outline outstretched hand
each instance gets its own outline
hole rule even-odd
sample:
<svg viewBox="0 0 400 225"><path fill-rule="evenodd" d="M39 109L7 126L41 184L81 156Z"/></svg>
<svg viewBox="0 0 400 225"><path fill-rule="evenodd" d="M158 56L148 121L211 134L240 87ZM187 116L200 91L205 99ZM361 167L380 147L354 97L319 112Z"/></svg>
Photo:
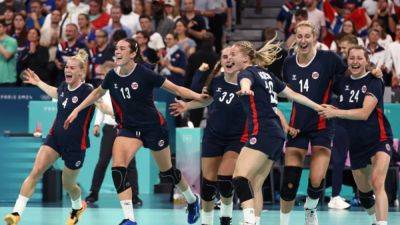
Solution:
<svg viewBox="0 0 400 225"><path fill-rule="evenodd" d="M174 116L178 116L184 112L187 111L187 103L181 100L179 100L175 98L175 103L171 103L169 107L170 111L171 110L170 114Z"/></svg>
<svg viewBox="0 0 400 225"><path fill-rule="evenodd" d="M254 96L254 92L251 90L247 90L241 89L240 91L236 92L237 95L242 96L246 95L250 96Z"/></svg>
<svg viewBox="0 0 400 225"><path fill-rule="evenodd" d="M320 105L324 108L318 110L318 114L327 119L333 118L337 117L337 108L331 105L324 104Z"/></svg>
<svg viewBox="0 0 400 225"><path fill-rule="evenodd" d="M28 69L23 72L22 78L24 83L31 84L37 86L41 81L39 77L35 72L28 68Z"/></svg>

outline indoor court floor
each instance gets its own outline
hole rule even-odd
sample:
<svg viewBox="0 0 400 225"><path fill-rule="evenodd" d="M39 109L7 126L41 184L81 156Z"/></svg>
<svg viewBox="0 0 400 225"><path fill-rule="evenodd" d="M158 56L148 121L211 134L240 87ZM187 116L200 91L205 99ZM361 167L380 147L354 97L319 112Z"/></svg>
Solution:
<svg viewBox="0 0 400 225"><path fill-rule="evenodd" d="M135 209L135 215L138 225L186 225L186 215L184 207L172 208L167 195L141 196L144 202L142 207ZM29 204L23 215L20 225L52 225L65 224L66 219L70 210L68 199L65 197L63 203L57 204L49 204L33 203ZM113 195L108 195L100 200L97 204L89 207L78 224L81 225L117 225L122 219L122 211L120 210L118 202ZM370 225L369 220L365 213L357 208L350 210L320 210L318 213L320 225ZM261 225L279 225L279 211L277 207L265 206L274 209L264 210L261 221ZM291 221L291 225L304 225L304 213L301 209L301 207L297 207L292 216ZM400 212L398 208L392 208L389 214L389 224L400 225ZM1 203L0 211L0 215L4 215L12 210L12 203ZM242 213L238 210L234 210L234 219L232 225L240 225ZM219 225L218 217L219 211L216 209L214 224ZM196 223L200 225L200 222Z"/></svg>

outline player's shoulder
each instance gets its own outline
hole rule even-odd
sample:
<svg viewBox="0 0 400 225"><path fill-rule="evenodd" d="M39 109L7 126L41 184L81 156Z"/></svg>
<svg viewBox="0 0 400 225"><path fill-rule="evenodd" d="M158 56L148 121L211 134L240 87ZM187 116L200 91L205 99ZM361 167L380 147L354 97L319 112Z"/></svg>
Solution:
<svg viewBox="0 0 400 225"><path fill-rule="evenodd" d="M332 51L321 50L317 50L317 54L320 59L325 62L332 62L332 60L336 60L339 59L340 61L340 56L336 53ZM329 61L324 61L326 60L331 60Z"/></svg>
<svg viewBox="0 0 400 225"><path fill-rule="evenodd" d="M88 83L83 83L82 86L83 89L92 91L94 88L94 86L92 84Z"/></svg>

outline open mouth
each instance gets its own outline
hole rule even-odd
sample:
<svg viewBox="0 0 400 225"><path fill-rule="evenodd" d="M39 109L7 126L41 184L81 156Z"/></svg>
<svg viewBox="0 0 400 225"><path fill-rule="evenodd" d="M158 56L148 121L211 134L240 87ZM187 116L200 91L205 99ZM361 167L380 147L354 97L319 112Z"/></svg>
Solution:
<svg viewBox="0 0 400 225"><path fill-rule="evenodd" d="M228 63L226 66L226 68L230 69L236 64L232 63Z"/></svg>
<svg viewBox="0 0 400 225"><path fill-rule="evenodd" d="M351 68L355 70L360 68L362 66L358 64L353 64L352 63Z"/></svg>
<svg viewBox="0 0 400 225"><path fill-rule="evenodd" d="M304 44L300 44L299 47L299 48L303 50L307 49L308 45L308 43L302 43Z"/></svg>

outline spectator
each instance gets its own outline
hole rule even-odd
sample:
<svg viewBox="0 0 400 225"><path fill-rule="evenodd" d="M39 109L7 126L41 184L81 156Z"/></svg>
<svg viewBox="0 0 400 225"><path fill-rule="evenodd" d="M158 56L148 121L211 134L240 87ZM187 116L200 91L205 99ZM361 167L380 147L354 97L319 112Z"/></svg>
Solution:
<svg viewBox="0 0 400 225"><path fill-rule="evenodd" d="M196 14L202 16L205 22L205 26L207 30L211 27L209 25L210 23L210 19L211 19L215 16L215 12L216 6L215 2L219 1L221 0L198 0L194 2Z"/></svg>
<svg viewBox="0 0 400 225"><path fill-rule="evenodd" d="M117 1L115 0L104 0L103 2L103 6L102 6L105 11L107 14L111 14L111 8L112 6L117 4ZM121 2L123 2L122 0Z"/></svg>
<svg viewBox="0 0 400 225"><path fill-rule="evenodd" d="M79 34L80 34L79 38L78 38L80 42L84 42L88 48L90 48L94 47L95 43L94 44L95 34L95 30L92 28L88 14L79 14L78 19Z"/></svg>
<svg viewBox="0 0 400 225"><path fill-rule="evenodd" d="M374 16L377 11L377 1L375 0L364 0L362 4L362 7L365 8L367 13L371 18L374 17Z"/></svg>
<svg viewBox="0 0 400 225"><path fill-rule="evenodd" d="M118 30L116 31L115 31L111 38L110 43L111 44L114 46L116 46L117 42L122 39L127 38L127 35L125 31L123 30Z"/></svg>
<svg viewBox="0 0 400 225"><path fill-rule="evenodd" d="M386 49L390 43L394 42L393 41L392 37L386 33L386 29L387 30L384 26L384 22L381 20L373 20L371 24L371 29L375 29L379 31L380 33L378 43L379 45ZM369 43L368 38L366 41L366 45L370 44Z"/></svg>
<svg viewBox="0 0 400 225"><path fill-rule="evenodd" d="M51 43L51 40L55 34L58 38L56 39L59 39L61 35L61 28L60 21L61 23L62 14L60 10L55 10L51 12L50 19L50 24L47 26L42 26L41 30L41 36L40 43L42 46L49 47Z"/></svg>
<svg viewBox="0 0 400 225"><path fill-rule="evenodd" d="M192 39L188 37L187 36L187 26L186 22L182 19L179 19L175 24L175 33L179 34L178 35L178 45L181 50L185 52L186 56L190 56L191 55L195 52L196 48L196 42Z"/></svg>
<svg viewBox="0 0 400 225"><path fill-rule="evenodd" d="M392 71L392 77L391 86L393 87L397 87L399 86L400 70L400 27L399 23L396 27L396 32L395 41L389 44L388 47L389 54L393 63Z"/></svg>
<svg viewBox="0 0 400 225"><path fill-rule="evenodd" d="M143 15L139 19L142 30L150 34L150 40L148 46L156 51L160 57L163 53L162 52L164 51L165 47L162 36L158 33L153 31L152 22L151 18L149 16Z"/></svg>
<svg viewBox="0 0 400 225"><path fill-rule="evenodd" d="M318 40L324 40L325 37L327 33L326 26L325 16L323 12L317 8L318 1L316 0L304 0L305 5L307 9L308 16L308 20L315 26L318 36Z"/></svg>
<svg viewBox="0 0 400 225"><path fill-rule="evenodd" d="M386 32L390 34L394 34L396 27L396 21L398 21L397 17L394 10L390 10L394 7L393 6L391 2L389 6L388 0L377 0L377 9L375 14L373 18L373 20L381 20L383 21L383 25L381 25L385 28L387 28Z"/></svg>
<svg viewBox="0 0 400 225"><path fill-rule="evenodd" d="M148 47L148 44L150 37L148 33L144 31L138 31L136 34L135 39L137 42L139 46L141 55L143 60L144 61L146 66L152 70L155 70L157 64L159 60L159 58L156 51L155 50Z"/></svg>
<svg viewBox="0 0 400 225"><path fill-rule="evenodd" d="M61 82L65 80L64 73L64 67L66 62L69 57L76 55L79 49L86 49L86 47L84 43L78 41L79 35L78 28L76 24L67 24L65 31L66 35L66 39L65 41L61 41L57 50L55 62L58 70L58 72L56 76L56 83L58 87L61 83Z"/></svg>
<svg viewBox="0 0 400 225"><path fill-rule="evenodd" d="M338 50L340 51L340 55L344 61L345 64L347 65L348 50L352 47L358 45L358 38L355 36L351 34L346 34L348 35L344 35L339 41L338 39Z"/></svg>
<svg viewBox="0 0 400 225"><path fill-rule="evenodd" d="M226 22L226 15L227 7L226 0L213 0L214 2L214 16L210 17L209 18L209 22L210 32L214 34L215 40L215 47L217 54L218 52L219 54L222 49L223 43L223 34L224 26Z"/></svg>
<svg viewBox="0 0 400 225"><path fill-rule="evenodd" d="M371 29L368 34L368 43L366 46L369 55L369 59L371 63L375 64L375 66L380 68L382 70L385 83L386 86L390 86L391 82L391 76L390 72L392 67L392 62L388 51L384 50L386 49L380 45L379 45L378 41L380 37L380 31L376 29Z"/></svg>
<svg viewBox="0 0 400 225"><path fill-rule="evenodd" d="M42 2L39 0L30 0L29 5L30 3L30 12L27 18L26 23L27 29L34 28L40 30L44 22L45 18L42 14L43 6Z"/></svg>
<svg viewBox="0 0 400 225"><path fill-rule="evenodd" d="M130 29L130 33L133 34L135 34L138 30L142 29L140 28L139 17L139 16L142 15L137 13L132 10L132 4L131 0L124 0L119 3L121 3L120 7L122 12L121 23L122 24Z"/></svg>
<svg viewBox="0 0 400 225"><path fill-rule="evenodd" d="M103 73L99 70L99 66L102 65L107 62L113 62L114 50L113 46L110 44L108 44L108 36L109 36L106 31L102 30L96 30L95 33L95 42L96 46L90 49L90 54L91 60L90 64L91 74L91 80L92 84L96 87L99 86L104 79L105 73Z"/></svg>
<svg viewBox="0 0 400 225"><path fill-rule="evenodd" d="M184 78L187 61L185 54L182 50L180 50L177 44L178 38L176 34L170 33L166 35L165 40L167 47L166 52L166 56L162 59L160 63L161 67L161 71L160 74L166 76L168 80L172 82L177 85L182 86L184 85Z"/></svg>
<svg viewBox="0 0 400 225"><path fill-rule="evenodd" d="M134 4L134 13L135 13L140 16L145 14L145 11L144 0L132 0L134 1L133 6Z"/></svg>
<svg viewBox="0 0 400 225"><path fill-rule="evenodd" d="M109 25L108 24L110 17L106 12L103 12L102 5L102 0L90 0L89 3L89 17L92 25L94 29L101 29L107 25Z"/></svg>
<svg viewBox="0 0 400 225"><path fill-rule="evenodd" d="M21 14L17 14L14 18L13 22L13 26L11 34L12 37L17 40L18 47L18 51L22 51L26 46L27 42L27 30L25 21L25 17Z"/></svg>
<svg viewBox="0 0 400 225"><path fill-rule="evenodd" d="M165 0L164 3L164 12L166 16L167 17L175 22L179 19L181 18L179 14L179 11L177 7L176 8L176 4L175 0Z"/></svg>
<svg viewBox="0 0 400 225"><path fill-rule="evenodd" d="M67 5L67 12L71 14L77 14L75 15L84 14L88 14L89 12L89 5L83 2L80 1L82 0L71 0Z"/></svg>
<svg viewBox="0 0 400 225"><path fill-rule="evenodd" d="M15 86L17 80L16 69L16 63L17 43L15 39L11 37L6 34L6 24L4 19L1 19L0 22L0 87L4 87Z"/></svg>
<svg viewBox="0 0 400 225"><path fill-rule="evenodd" d="M68 13L67 10L67 0L55 0L56 10L58 10L59 11L61 16L59 24L58 24L60 28L59 32L59 39L65 39L65 29L67 24L72 23L76 24L78 23L77 19L77 15ZM44 22L42 26L42 28L47 29L52 25L52 17L53 13L47 15ZM46 34L42 33L42 37L46 36L44 35ZM46 38L50 39L51 35Z"/></svg>
<svg viewBox="0 0 400 225"><path fill-rule="evenodd" d="M175 25L173 20L166 16L164 12L164 4L162 0L153 0L152 3L153 20L155 27L156 32L160 33L161 36L164 37L169 33L173 31Z"/></svg>
<svg viewBox="0 0 400 225"><path fill-rule="evenodd" d="M113 6L111 9L111 19L110 24L103 28L108 34L110 39L116 30L121 30L121 29L125 31L128 37L130 37L134 34L131 33L131 29L130 29L122 24L121 21L122 12L120 7L118 6Z"/></svg>
<svg viewBox="0 0 400 225"><path fill-rule="evenodd" d="M13 22L15 15L15 13L12 8L7 8L4 15L4 19L6 24L6 32L8 35L12 35L13 27Z"/></svg>
<svg viewBox="0 0 400 225"><path fill-rule="evenodd" d="M196 46L199 47L206 31L206 25L205 21L203 17L196 14L194 4L194 0L184 0L184 13L182 16L183 22L184 20L187 25L188 23L188 36L193 39L196 43Z"/></svg>
<svg viewBox="0 0 400 225"><path fill-rule="evenodd" d="M41 80L48 84L52 83L51 82L51 77L47 70L47 65L49 61L49 53L48 48L44 47L39 44L40 36L40 31L35 28L31 28L28 32L27 38L29 43L27 48L26 48L19 54L19 58L18 65L19 69L18 74L25 70L29 68L35 72L39 76Z"/></svg>
<svg viewBox="0 0 400 225"><path fill-rule="evenodd" d="M5 18L4 16L7 9L8 8L12 9L14 12L24 14L22 15L26 15L26 10L25 12L24 6L20 1L12 0L4 0L4 1L0 3L0 20L2 20Z"/></svg>
<svg viewBox="0 0 400 225"><path fill-rule="evenodd" d="M335 51L333 52L338 52L341 50L339 49L338 48L338 43L342 37L347 36L345 35L351 34L355 36L357 36L357 33L355 29L354 23L350 20L345 20L343 23L342 30L340 34L338 34L334 41L331 43L330 50ZM357 37L358 43L358 45L364 46L364 44L363 40L359 37Z"/></svg>

